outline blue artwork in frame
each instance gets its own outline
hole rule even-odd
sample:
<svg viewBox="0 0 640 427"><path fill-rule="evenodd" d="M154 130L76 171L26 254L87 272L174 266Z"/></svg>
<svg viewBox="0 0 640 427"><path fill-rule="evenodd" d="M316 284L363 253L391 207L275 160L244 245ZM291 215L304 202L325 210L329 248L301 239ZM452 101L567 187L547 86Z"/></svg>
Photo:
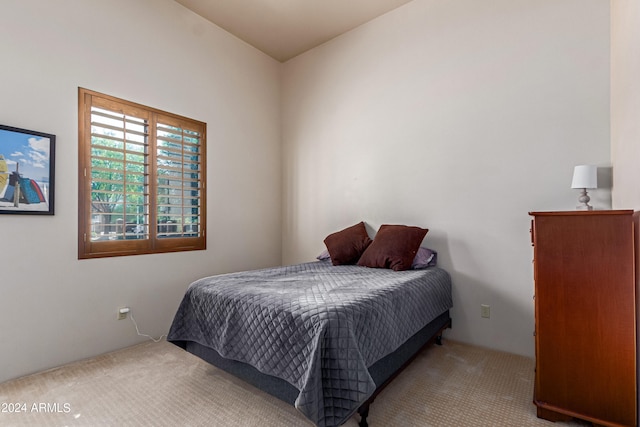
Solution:
<svg viewBox="0 0 640 427"><path fill-rule="evenodd" d="M55 159L55 135L7 126L0 125L0 214L21 214L54 215L54 181Z"/></svg>

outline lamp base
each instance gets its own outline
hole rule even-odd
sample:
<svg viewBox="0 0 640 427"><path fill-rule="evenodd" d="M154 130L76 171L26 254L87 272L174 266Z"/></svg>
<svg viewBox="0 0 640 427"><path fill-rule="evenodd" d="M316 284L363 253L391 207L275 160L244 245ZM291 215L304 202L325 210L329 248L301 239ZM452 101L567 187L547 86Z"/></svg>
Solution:
<svg viewBox="0 0 640 427"><path fill-rule="evenodd" d="M585 210L590 211L594 209L593 206L589 205L578 205L577 207L576 205L576 210Z"/></svg>
<svg viewBox="0 0 640 427"><path fill-rule="evenodd" d="M578 201L580 204L576 206L576 210L593 210L593 207L588 204L589 200L590 202L590 198L588 195L586 188L582 188L581 191L580 198L579 196Z"/></svg>

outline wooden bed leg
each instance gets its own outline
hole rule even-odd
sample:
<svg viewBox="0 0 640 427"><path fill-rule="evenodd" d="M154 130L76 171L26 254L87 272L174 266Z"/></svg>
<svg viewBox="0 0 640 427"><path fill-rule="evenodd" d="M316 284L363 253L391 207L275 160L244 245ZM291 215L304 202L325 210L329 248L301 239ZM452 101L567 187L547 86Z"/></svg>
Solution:
<svg viewBox="0 0 640 427"><path fill-rule="evenodd" d="M367 403L361 407L358 410L359 415L360 413L361 419L359 423L359 427L368 427L368 424L366 418L368 417L369 409L369 403Z"/></svg>
<svg viewBox="0 0 640 427"><path fill-rule="evenodd" d="M437 335L435 339L435 343L440 346L442 345L442 335L440 334L441 335Z"/></svg>

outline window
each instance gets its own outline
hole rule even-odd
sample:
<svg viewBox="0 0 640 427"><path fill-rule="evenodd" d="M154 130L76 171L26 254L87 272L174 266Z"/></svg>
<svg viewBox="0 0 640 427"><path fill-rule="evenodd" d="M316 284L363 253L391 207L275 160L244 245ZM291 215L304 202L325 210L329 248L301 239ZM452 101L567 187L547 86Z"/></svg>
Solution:
<svg viewBox="0 0 640 427"><path fill-rule="evenodd" d="M84 89L79 87L79 218L78 255L79 259L206 249L206 197L205 193L206 171L206 124L204 123Z"/></svg>

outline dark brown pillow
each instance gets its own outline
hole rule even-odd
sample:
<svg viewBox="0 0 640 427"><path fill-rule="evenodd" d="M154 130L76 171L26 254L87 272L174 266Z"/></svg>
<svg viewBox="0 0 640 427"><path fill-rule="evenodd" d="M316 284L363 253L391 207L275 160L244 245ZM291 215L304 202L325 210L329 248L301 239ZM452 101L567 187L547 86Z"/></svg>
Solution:
<svg viewBox="0 0 640 427"><path fill-rule="evenodd" d="M325 238L324 242L330 255L333 265L344 265L355 264L367 247L371 244L371 240L368 235L363 221L360 223L331 234Z"/></svg>
<svg viewBox="0 0 640 427"><path fill-rule="evenodd" d="M428 231L429 230L413 226L395 225L382 225L374 238L373 242L365 251L360 258L357 265L376 268L388 268L398 271L410 269L417 252Z"/></svg>

